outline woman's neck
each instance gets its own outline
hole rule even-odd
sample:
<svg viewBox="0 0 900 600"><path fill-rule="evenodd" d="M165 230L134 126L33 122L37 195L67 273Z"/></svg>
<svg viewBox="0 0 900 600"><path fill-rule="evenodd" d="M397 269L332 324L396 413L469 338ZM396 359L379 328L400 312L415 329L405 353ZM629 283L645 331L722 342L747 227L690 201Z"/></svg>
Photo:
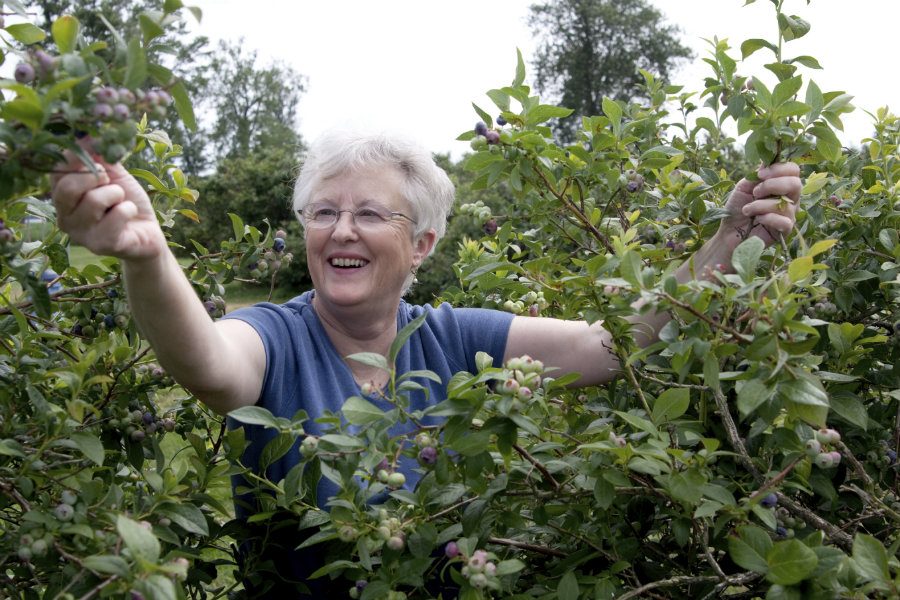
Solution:
<svg viewBox="0 0 900 600"><path fill-rule="evenodd" d="M396 305L389 315L383 310L380 315L372 311L361 313L354 311L335 311L331 307L327 307L314 296L312 302L313 307L325 331L339 355L346 361L357 383L374 383L379 390L387 381L389 375L382 370L345 358L351 354L367 352L379 354L387 359L391 345L397 333L397 310Z"/></svg>

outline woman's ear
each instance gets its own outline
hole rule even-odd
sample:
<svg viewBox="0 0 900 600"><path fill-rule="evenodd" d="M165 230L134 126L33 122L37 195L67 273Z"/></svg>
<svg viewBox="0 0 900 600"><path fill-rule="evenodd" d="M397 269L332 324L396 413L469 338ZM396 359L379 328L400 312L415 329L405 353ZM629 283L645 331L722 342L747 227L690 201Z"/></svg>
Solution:
<svg viewBox="0 0 900 600"><path fill-rule="evenodd" d="M419 236L414 243L414 251L413 258L415 267L419 266L429 254L435 245L436 237L436 233L434 229L429 229L429 230L419 235Z"/></svg>

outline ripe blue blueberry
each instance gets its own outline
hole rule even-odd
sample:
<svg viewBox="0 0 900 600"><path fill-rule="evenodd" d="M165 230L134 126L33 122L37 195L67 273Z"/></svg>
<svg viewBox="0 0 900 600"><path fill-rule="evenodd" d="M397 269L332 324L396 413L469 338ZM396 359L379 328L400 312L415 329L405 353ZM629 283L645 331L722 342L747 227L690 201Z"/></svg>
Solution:
<svg viewBox="0 0 900 600"><path fill-rule="evenodd" d="M502 116L500 116L497 117L496 121L498 125L503 126L507 124L507 121Z"/></svg>
<svg viewBox="0 0 900 600"><path fill-rule="evenodd" d="M760 500L760 505L764 508L772 508L778 503L778 499L775 493L771 493L766 496Z"/></svg>
<svg viewBox="0 0 900 600"><path fill-rule="evenodd" d="M286 244L284 239L279 237L275 237L273 243L273 251L281 253L285 248Z"/></svg>
<svg viewBox="0 0 900 600"><path fill-rule="evenodd" d="M787 531L784 527L780 526L779 525L776 529L776 534L782 537L788 536L787 535Z"/></svg>
<svg viewBox="0 0 900 600"><path fill-rule="evenodd" d="M482 121L478 121L475 126L474 130L476 135L480 135L485 136L488 130L487 125Z"/></svg>
<svg viewBox="0 0 900 600"><path fill-rule="evenodd" d="M435 464L437 460L438 455L438 451L434 447L430 446L426 446L419 451L418 458L418 462L423 466L431 466Z"/></svg>
<svg viewBox="0 0 900 600"><path fill-rule="evenodd" d="M14 70L14 77L17 82L22 83L29 83L35 79L35 70L29 63L19 63Z"/></svg>

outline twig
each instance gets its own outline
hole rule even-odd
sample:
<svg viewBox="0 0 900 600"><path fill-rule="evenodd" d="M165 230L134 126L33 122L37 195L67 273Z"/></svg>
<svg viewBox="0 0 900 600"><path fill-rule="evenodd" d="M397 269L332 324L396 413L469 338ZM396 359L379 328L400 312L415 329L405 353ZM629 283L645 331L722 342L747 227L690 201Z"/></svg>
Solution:
<svg viewBox="0 0 900 600"><path fill-rule="evenodd" d="M863 465L858 460L850 449L841 441L834 442L835 447L839 450L844 459L849 463L853 470L862 481L865 486L867 491L871 493L874 488L875 483L866 471Z"/></svg>
<svg viewBox="0 0 900 600"><path fill-rule="evenodd" d="M536 545L505 538L488 537L487 542L499 545L508 546L542 554L563 558L568 558L566 553L543 546Z"/></svg>
<svg viewBox="0 0 900 600"><path fill-rule="evenodd" d="M728 408L727 401L720 389L714 386L711 390L731 444L737 453L740 461L748 471L760 485L764 482L762 475L750 457L737 430L737 428Z"/></svg>
<svg viewBox="0 0 900 600"><path fill-rule="evenodd" d="M478 499L481 496L475 496L461 501L437 513L431 515L424 519L424 522L429 522L442 517Z"/></svg>
<svg viewBox="0 0 900 600"><path fill-rule="evenodd" d="M628 592L618 597L617 600L628 600L632 598L638 597L651 590L661 587L676 586L693 584L708 583L719 581L719 576L677 576L671 578L649 583Z"/></svg>
<svg viewBox="0 0 900 600"><path fill-rule="evenodd" d="M797 502L793 499L779 492L775 492L778 498L779 504L789 510L794 516L798 517L809 525L815 528L823 531L837 544L848 550L852 547L853 538L831 523L820 517L814 512Z"/></svg>
<svg viewBox="0 0 900 600"><path fill-rule="evenodd" d="M558 491L561 486L543 464L535 458L526 450L517 444L513 444L513 448L522 456L537 468L548 481L553 485L554 489Z"/></svg>

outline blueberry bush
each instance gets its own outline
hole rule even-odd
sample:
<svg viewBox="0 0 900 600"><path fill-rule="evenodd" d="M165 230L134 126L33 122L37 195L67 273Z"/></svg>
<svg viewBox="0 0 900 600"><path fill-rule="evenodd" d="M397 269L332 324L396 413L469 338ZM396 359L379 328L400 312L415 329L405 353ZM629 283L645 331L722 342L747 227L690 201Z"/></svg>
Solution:
<svg viewBox="0 0 900 600"><path fill-rule="evenodd" d="M41 49L46 33L24 21L3 24L3 61L16 63L0 103L0 258L3 294L0 298L0 595L15 598L220 598L279 575L236 550L279 529L312 531L300 544L328 558L315 575L352 598L659 598L891 598L900 595L900 475L897 458L900 436L900 122L886 107L872 113L872 135L858 148L843 148L836 134L852 98L843 91L823 91L814 83L815 57L787 55L791 41L811 33L810 23L773 0L777 38L749 38L736 49L714 38L705 59L711 73L696 90L672 86L644 72L648 103L603 102L603 114L585 117L574 144L559 146L550 125L570 112L532 95L521 56L511 85L488 91L492 109L475 106L477 126L459 136L473 145L462 166L472 175L471 190L495 190L480 201L467 190L456 216L482 235L459 243L455 283L441 292L442 301L566 319L604 320L623 369L606 387L571 390L550 364L519 356L498 369L482 354L479 373L459 373L447 384L447 396L425 412L410 412L406 398L430 373L396 373L391 358L418 322L399 334L390 356L354 356L391 372L385 395L395 408L384 412L362 397L348 398L341 413L321 415L327 434L306 436L304 412L286 420L253 406L231 413L240 422L277 429L259 465L242 465L243 434L204 410L161 371L131 322L115 259L76 264L46 202L47 177L67 149L89 161L88 149L114 160L140 155L152 167L132 170L149 188L164 229L196 217L196 195L174 162L180 149L151 124L171 103L188 123L193 119L183 85L167 66L147 61L154 40L185 9L179 0L166 0L161 10L141 17L141 38L125 39L110 31L111 63L79 42L77 20L63 16L49 31L59 55ZM795 231L768 247L749 234L736 251L731 269L723 264L682 285L671 275L720 225L729 191L756 166L786 159L801 164L804 188ZM267 278L290 262L291 239L234 215L231 236L216 248L184 243L185 270L213 318L226 310L222 285L236 277ZM674 315L655 345L640 349L629 320L636 300ZM250 525L232 519L230 475L256 506ZM301 461L282 481L267 480L264 466L291 452ZM737 74L739 61L758 52L771 53L771 62L751 77ZM313 502L319 476L340 486L326 510ZM423 477L412 490L396 468L401 459L416 461ZM47 219L51 231L35 242L26 236L25 216ZM397 422L413 423L414 433L392 438L387 432ZM730 129L743 137L743 159L736 159ZM26 14L18 2L3 0L3 12ZM492 198L514 198L493 208Z"/></svg>

